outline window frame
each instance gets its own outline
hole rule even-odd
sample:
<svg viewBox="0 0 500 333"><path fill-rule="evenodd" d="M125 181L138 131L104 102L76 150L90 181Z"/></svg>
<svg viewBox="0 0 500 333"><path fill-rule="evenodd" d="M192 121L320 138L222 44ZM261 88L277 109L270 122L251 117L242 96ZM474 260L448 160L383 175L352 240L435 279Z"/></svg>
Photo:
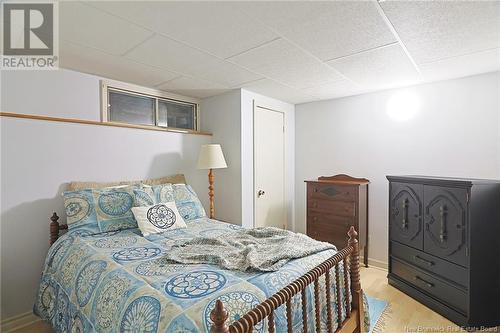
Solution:
<svg viewBox="0 0 500 333"><path fill-rule="evenodd" d="M101 122L117 124L125 124L135 126L157 128L179 132L188 133L200 133L200 105L198 99L175 94L118 81L108 80L100 80L101 118ZM154 114L154 125L139 125L126 122L110 121L109 94L110 90L115 92L151 98L153 98L155 107ZM187 105L194 105L194 121L195 129L187 129L183 128L159 126L158 123L159 112L158 108L159 100L164 100Z"/></svg>

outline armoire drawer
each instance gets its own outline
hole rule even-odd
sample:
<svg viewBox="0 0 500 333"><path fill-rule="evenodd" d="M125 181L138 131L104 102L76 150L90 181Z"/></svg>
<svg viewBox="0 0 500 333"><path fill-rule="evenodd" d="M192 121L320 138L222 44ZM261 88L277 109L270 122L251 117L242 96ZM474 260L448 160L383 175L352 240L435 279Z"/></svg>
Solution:
<svg viewBox="0 0 500 333"><path fill-rule="evenodd" d="M394 258L390 258L391 269L390 273L398 277L413 286L439 300L458 312L466 314L467 312L467 299L466 292L455 287L443 281L425 273L419 269L405 263Z"/></svg>
<svg viewBox="0 0 500 333"><path fill-rule="evenodd" d="M436 274L448 280L467 288L468 284L468 272L466 268L449 262L426 253L393 241L390 243L391 249L391 255L429 272L433 274Z"/></svg>
<svg viewBox="0 0 500 333"><path fill-rule="evenodd" d="M330 213L334 215L343 216L347 216L352 217L356 216L356 203L352 202L334 201L315 199L308 199L308 210L312 212L325 213Z"/></svg>
<svg viewBox="0 0 500 333"><path fill-rule="evenodd" d="M346 186L330 184L309 184L307 194L308 198L322 199L327 200L334 200L353 201L357 200L357 188L352 186Z"/></svg>

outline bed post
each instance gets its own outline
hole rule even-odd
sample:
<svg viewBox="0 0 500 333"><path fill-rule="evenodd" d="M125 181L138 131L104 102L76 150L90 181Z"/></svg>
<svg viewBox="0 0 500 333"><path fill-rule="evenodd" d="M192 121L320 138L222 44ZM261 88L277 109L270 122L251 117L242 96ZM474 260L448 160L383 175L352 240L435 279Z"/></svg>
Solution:
<svg viewBox="0 0 500 333"><path fill-rule="evenodd" d="M50 223L50 237L49 244L51 245L58 239L59 235L59 222L58 224L59 217L56 213L55 211L52 216L50 218L51 222Z"/></svg>
<svg viewBox="0 0 500 333"><path fill-rule="evenodd" d="M349 264L351 283L352 305L353 309L357 310L356 319L357 323L357 327L355 332L359 333L363 333L365 331L364 324L364 317L363 296L362 289L361 291L360 276L359 251L359 246L358 241L356 237L358 235L353 226L352 225L348 233L349 236L348 245L352 247L353 250L350 256L350 262Z"/></svg>
<svg viewBox="0 0 500 333"><path fill-rule="evenodd" d="M213 324L210 330L210 333L229 333L229 329L226 323L226 321L228 317L228 313L224 308L222 301L218 300L217 299L214 309L212 310L210 314L210 318L213 322Z"/></svg>

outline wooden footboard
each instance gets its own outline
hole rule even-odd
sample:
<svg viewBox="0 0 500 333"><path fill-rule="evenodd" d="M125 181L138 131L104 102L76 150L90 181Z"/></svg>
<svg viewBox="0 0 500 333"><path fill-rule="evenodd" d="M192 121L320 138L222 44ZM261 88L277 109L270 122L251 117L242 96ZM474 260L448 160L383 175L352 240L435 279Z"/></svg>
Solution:
<svg viewBox="0 0 500 333"><path fill-rule="evenodd" d="M308 332L307 307L306 289L310 284L314 284L314 297L316 332L320 332L320 293L319 280L321 276L325 275L325 282L327 286L331 286L330 270L334 267L336 284L340 285L339 263L343 262L344 267L349 267L350 275L350 282L352 301L348 297L346 301L347 317L343 322L341 316L342 306L337 306L337 327L336 332L348 333L355 332L364 333L364 316L363 299L360 281L359 248L356 232L352 226L348 233L349 238L348 246L337 253L264 301L233 323L227 323L228 313L225 309L222 301L218 300L210 315L213 324L210 333L244 333L251 332L255 326L264 320L268 320L268 332L275 333L274 312L285 303L288 333L292 333L291 301L294 296L301 292L303 325L303 332ZM332 317L331 289L326 286L327 327L328 333L332 333L334 325ZM335 301L341 303L340 288L336 288ZM348 286L348 275L344 273L345 285Z"/></svg>

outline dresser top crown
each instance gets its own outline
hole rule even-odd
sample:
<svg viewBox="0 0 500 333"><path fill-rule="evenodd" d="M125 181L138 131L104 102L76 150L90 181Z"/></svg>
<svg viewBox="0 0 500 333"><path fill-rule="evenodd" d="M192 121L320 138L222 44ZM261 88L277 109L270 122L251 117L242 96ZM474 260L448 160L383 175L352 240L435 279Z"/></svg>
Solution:
<svg viewBox="0 0 500 333"><path fill-rule="evenodd" d="M304 182L309 183L309 182L313 183L325 183L351 185L366 185L370 183L369 179L363 178L358 178L354 177L344 174L337 174L339 175L329 176L321 176L316 180L307 180Z"/></svg>

